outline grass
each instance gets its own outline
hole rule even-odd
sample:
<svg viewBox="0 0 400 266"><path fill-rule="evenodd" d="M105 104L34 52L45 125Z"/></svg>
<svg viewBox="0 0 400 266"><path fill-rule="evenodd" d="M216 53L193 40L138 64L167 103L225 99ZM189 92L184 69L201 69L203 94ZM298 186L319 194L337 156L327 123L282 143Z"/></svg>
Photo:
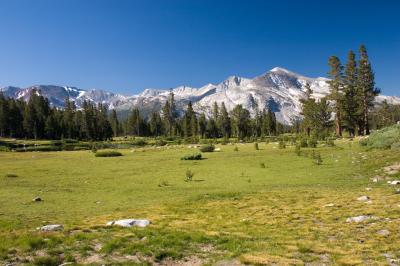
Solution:
<svg viewBox="0 0 400 266"><path fill-rule="evenodd" d="M124 156L104 159L95 158L90 151L25 153L0 153L0 261L52 265L61 261L99 264L132 263L151 264L155 262L189 260L194 257L207 264L230 258L249 264L297 264L312 263L343 264L385 264L387 253L394 259L400 257L399 227L400 223L400 199L386 183L370 183L370 178L379 173L382 166L400 160L396 152L389 150L364 151L355 142L337 141L335 147L301 148L302 153L309 156L297 156L293 145L280 150L278 143L265 144L257 151L252 144L238 144L238 152L230 145L218 146L222 152L208 154L207 160L195 161L179 160L191 151L185 146L144 147L133 150L119 150ZM146 218L153 222L148 228L110 228L104 226L107 221L124 218ZM371 214L381 220L360 224L345 223L346 217ZM39 233L34 228L49 223L64 224L64 232ZM313 148L322 156L322 164L316 165L311 155ZM355 199L362 195L368 195L373 200L370 205ZM187 169L195 173L192 182L184 182ZM390 230L390 236L382 237L375 233L382 229ZM30 201L36 195L45 200L40 205ZM11 173L19 178L5 178ZM332 202L334 206L324 207Z"/></svg>

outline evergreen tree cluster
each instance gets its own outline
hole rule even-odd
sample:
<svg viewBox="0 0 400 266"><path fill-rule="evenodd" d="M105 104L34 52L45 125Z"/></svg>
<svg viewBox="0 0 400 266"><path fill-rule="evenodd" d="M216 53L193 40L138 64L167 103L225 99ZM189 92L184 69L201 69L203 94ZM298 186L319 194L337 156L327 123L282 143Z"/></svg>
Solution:
<svg viewBox="0 0 400 266"><path fill-rule="evenodd" d="M225 138L236 137L239 139L272 135L277 135L279 126L282 134L285 126L279 124L276 120L275 113L270 110L265 110L262 112L257 112L254 118L250 116L250 112L238 104L230 113L223 102L219 105L215 102L212 108L210 118L203 113L197 114L193 109L193 104L189 101L186 109L180 117L177 110L173 92L171 92L166 102L162 108L161 112L152 112L148 121L141 116L139 109L134 109L130 114L124 125L126 135L145 136L153 136L180 137L188 139L192 138Z"/></svg>
<svg viewBox="0 0 400 266"><path fill-rule="evenodd" d="M374 74L365 46L361 45L359 49L359 57L358 62L353 51L349 51L346 65L343 67L339 58L335 56L331 56L328 61L330 69L328 75L330 79L329 83L330 93L327 97L318 102L311 98L312 92L308 84L307 91L307 97L302 100L303 114L304 118L303 123L303 127L307 134L314 133L317 135L328 131L331 126L330 121L332 111L334 115L334 120L335 136L342 137L343 129L347 130L350 136L359 135L369 135L370 131L372 118L371 111L373 107L375 97L381 92L375 87Z"/></svg>
<svg viewBox="0 0 400 266"><path fill-rule="evenodd" d="M112 118L108 119L108 112L106 107L101 104L95 105L89 102L84 101L82 110L78 110L73 102L66 98L64 110L57 109L50 106L48 99L38 94L34 89L28 102L7 98L0 92L0 137L24 138L37 139L59 139L64 138L90 140L106 140L112 138L113 134L113 130L112 126L116 126Z"/></svg>

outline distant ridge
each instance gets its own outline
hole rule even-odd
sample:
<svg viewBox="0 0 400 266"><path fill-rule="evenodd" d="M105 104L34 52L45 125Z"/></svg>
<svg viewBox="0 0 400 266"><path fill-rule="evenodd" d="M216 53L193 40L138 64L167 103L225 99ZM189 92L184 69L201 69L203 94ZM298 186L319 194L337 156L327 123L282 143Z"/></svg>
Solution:
<svg viewBox="0 0 400 266"><path fill-rule="evenodd" d="M241 104L252 112L266 108L271 108L276 114L277 120L285 124L290 124L295 119L300 118L301 107L300 100L305 95L304 90L305 84L309 83L313 92L313 97L318 98L325 97L329 93L328 79L323 77L309 78L280 67L276 67L263 74L250 79L236 76L232 76L217 84L210 84L197 88L182 86L172 89L175 95L178 111L182 112L189 101L193 102L194 111L210 113L214 102L220 104L224 102L228 110L233 109L235 105ZM79 108L85 99L97 103L103 103L111 109L115 109L119 112L125 113L135 107L139 108L146 116L155 111L160 111L170 92L166 89L146 89L138 95L127 96L97 89L83 90L73 87L49 85L39 85L26 88L21 88L9 86L0 89L6 96L27 101L31 92L35 89L42 95L48 98L52 105L62 108L67 97L74 101ZM376 102L380 103L385 100L392 104L400 104L400 97L394 96L381 96L376 97Z"/></svg>

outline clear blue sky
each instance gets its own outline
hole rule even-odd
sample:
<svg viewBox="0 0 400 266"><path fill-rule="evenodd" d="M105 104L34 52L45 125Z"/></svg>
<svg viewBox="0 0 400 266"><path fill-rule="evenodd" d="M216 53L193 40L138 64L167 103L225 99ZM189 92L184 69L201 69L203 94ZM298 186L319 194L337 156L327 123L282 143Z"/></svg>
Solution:
<svg viewBox="0 0 400 266"><path fill-rule="evenodd" d="M306 1L262 0L258 1L178 0L143 1L59 0L0 0L0 86L12 85L21 86L40 84L71 85L84 89L99 88L127 94L134 94L146 88L168 88L180 85L201 86L209 82L217 83L232 75L254 77L276 66L280 66L311 77L326 76L329 55L338 55L344 62L349 49L357 50L360 43L366 44L376 75L377 86L387 95L400 95L400 0L368 1Z"/></svg>

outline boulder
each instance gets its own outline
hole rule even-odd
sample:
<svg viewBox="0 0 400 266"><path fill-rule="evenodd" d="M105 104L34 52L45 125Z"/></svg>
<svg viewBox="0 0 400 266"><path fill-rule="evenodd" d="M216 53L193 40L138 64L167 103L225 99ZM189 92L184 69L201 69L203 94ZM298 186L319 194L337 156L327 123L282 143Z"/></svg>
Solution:
<svg viewBox="0 0 400 266"><path fill-rule="evenodd" d="M62 231L63 229L63 225L57 224L49 224L51 225L47 225L37 228L37 230L44 231Z"/></svg>
<svg viewBox="0 0 400 266"><path fill-rule="evenodd" d="M135 226L140 227L147 227L150 223L150 221L149 220L139 219L123 219L121 220L111 221L107 223L107 226L111 226L130 227Z"/></svg>
<svg viewBox="0 0 400 266"><path fill-rule="evenodd" d="M361 196L356 199L359 201L368 201L370 198L367 196Z"/></svg>
<svg viewBox="0 0 400 266"><path fill-rule="evenodd" d="M364 221L377 219L376 217L368 215L362 215L360 216L350 217L346 219L346 222L351 223L357 223L364 222Z"/></svg>
<svg viewBox="0 0 400 266"><path fill-rule="evenodd" d="M394 181L389 181L387 182L391 185L400 185L400 180L392 180Z"/></svg>
<svg viewBox="0 0 400 266"><path fill-rule="evenodd" d="M221 148L215 148L214 151L221 151Z"/></svg>
<svg viewBox="0 0 400 266"><path fill-rule="evenodd" d="M41 202L42 200L40 197L36 197L31 201L36 202Z"/></svg>

